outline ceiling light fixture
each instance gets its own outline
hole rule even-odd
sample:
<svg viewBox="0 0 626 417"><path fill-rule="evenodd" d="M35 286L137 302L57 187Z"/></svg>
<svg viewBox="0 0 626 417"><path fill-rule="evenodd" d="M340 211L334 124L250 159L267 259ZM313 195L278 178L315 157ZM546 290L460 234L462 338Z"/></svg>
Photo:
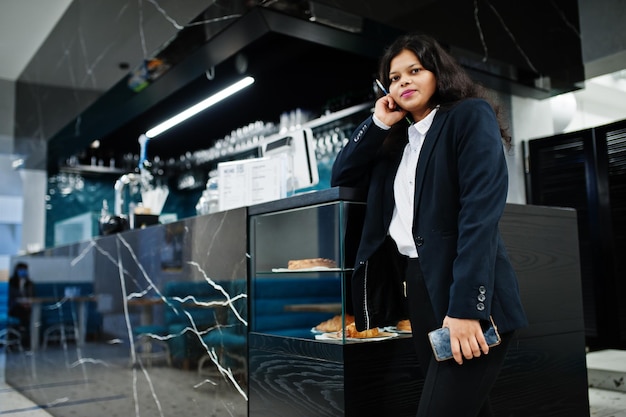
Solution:
<svg viewBox="0 0 626 417"><path fill-rule="evenodd" d="M250 85L255 81L253 77L248 76L213 95L192 106L178 114L154 127L147 131L145 134L148 138L153 138L178 124L235 93Z"/></svg>

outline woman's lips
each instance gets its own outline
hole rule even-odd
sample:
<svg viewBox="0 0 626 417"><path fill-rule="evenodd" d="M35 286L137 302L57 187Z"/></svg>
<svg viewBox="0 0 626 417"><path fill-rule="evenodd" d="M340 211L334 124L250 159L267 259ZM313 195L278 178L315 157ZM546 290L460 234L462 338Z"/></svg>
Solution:
<svg viewBox="0 0 626 417"><path fill-rule="evenodd" d="M406 98L404 97L409 97L415 93L415 90L406 90L408 91L404 91L401 95L401 97Z"/></svg>

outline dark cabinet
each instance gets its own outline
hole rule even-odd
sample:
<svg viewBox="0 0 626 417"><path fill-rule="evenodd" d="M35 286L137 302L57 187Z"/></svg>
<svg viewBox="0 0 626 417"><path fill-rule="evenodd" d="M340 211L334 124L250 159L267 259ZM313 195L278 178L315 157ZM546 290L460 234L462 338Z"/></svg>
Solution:
<svg viewBox="0 0 626 417"><path fill-rule="evenodd" d="M596 128L528 141L527 198L530 204L576 208L578 215L578 224L586 338L588 346L593 349L626 348L626 262L623 255L626 251L626 120Z"/></svg>

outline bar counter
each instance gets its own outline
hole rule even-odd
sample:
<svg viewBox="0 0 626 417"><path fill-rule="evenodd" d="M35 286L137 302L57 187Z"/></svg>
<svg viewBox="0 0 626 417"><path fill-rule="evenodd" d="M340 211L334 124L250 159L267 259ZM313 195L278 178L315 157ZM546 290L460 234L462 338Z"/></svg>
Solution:
<svg viewBox="0 0 626 417"><path fill-rule="evenodd" d="M86 329L83 343L53 343L34 351L7 351L6 381L55 416L157 415L283 417L306 416L358 416L373 415L414 416L422 382L409 335L372 342L323 341L306 332L301 335L281 330L264 330L263 305L255 297L262 295L260 278L289 283L287 277L297 276L297 283L313 280L328 282L348 275L360 218L358 206L364 200L357 190L334 188L264 204L185 219L51 249L14 259L29 262L65 259L71 268L93 271L84 281L91 284L101 323L93 333ZM517 273L530 326L520 331L509 352L491 399L497 416L589 416L576 214L574 210L508 204L500 228ZM282 234L271 222L275 213L297 213L300 208L333 207L338 202L349 203L338 224L346 226L345 239L335 239L319 228L315 242L333 241L337 250L345 251L337 272L301 273L287 276L271 272L271 267L284 266L274 259L265 266L262 259L297 245L274 238L274 249L260 247L263 224ZM326 297L315 302L285 300L286 314L346 314L344 301ZM285 237L296 233L285 223ZM36 286L46 277L33 277ZM338 294L345 296L343 286Z"/></svg>

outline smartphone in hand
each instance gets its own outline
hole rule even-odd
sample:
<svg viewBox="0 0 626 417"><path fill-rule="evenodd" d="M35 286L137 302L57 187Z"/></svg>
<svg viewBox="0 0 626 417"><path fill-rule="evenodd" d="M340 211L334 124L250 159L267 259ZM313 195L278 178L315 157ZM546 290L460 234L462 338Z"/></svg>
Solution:
<svg viewBox="0 0 626 417"><path fill-rule="evenodd" d="M451 359L453 357L451 347L449 328L444 327L431 331L428 335L433 351L435 357L437 361L443 361ZM501 342L501 338L491 317L489 322L485 322L486 324L483 328L483 333L486 341L489 347L497 346Z"/></svg>

